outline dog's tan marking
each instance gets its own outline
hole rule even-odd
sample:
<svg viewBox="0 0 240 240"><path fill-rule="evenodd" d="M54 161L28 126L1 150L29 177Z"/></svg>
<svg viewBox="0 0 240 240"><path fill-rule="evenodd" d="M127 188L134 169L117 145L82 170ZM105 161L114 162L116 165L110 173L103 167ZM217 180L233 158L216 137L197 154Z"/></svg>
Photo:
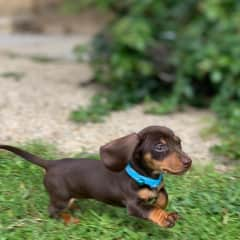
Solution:
<svg viewBox="0 0 240 240"><path fill-rule="evenodd" d="M151 190L147 188L143 188L139 190L138 193L138 197L143 200L147 201L153 198L156 198L157 196L157 192L153 190Z"/></svg>
<svg viewBox="0 0 240 240"><path fill-rule="evenodd" d="M167 143L165 139L160 139L160 143L165 144Z"/></svg>
<svg viewBox="0 0 240 240"><path fill-rule="evenodd" d="M163 210L158 208L154 208L150 213L148 218L153 222L161 226L162 227L170 227L174 226L176 221L177 221L178 217L177 213L169 213Z"/></svg>
<svg viewBox="0 0 240 240"><path fill-rule="evenodd" d="M180 158L178 153L176 152L172 152L174 153L169 154L164 160L160 162L161 168L169 171L170 172L175 173L180 172L184 170L184 166Z"/></svg>
<svg viewBox="0 0 240 240"><path fill-rule="evenodd" d="M68 207L67 208L71 210L78 209L78 207L75 203L75 200L77 199L71 198L68 203Z"/></svg>
<svg viewBox="0 0 240 240"><path fill-rule="evenodd" d="M148 154L147 152L144 156L144 159L148 167L149 167L153 170L161 170L159 166L160 164L157 162L158 161L152 158L152 154L148 152Z"/></svg>
<svg viewBox="0 0 240 240"><path fill-rule="evenodd" d="M151 153L147 153L144 155L144 159L148 167L153 170L158 171L166 170L173 173L181 172L183 169L183 165L177 153L175 152L172 153L167 156L167 157L160 161L158 161L152 157Z"/></svg>
<svg viewBox="0 0 240 240"><path fill-rule="evenodd" d="M79 223L79 219L76 218L71 215L72 214L66 213L61 213L61 215L60 215L63 220L65 225L73 223L74 224L75 224Z"/></svg>
<svg viewBox="0 0 240 240"><path fill-rule="evenodd" d="M156 209L157 208L165 209L167 207L168 203L168 199L167 195L163 192L159 192L157 199L154 205L155 205Z"/></svg>
<svg viewBox="0 0 240 240"><path fill-rule="evenodd" d="M151 221L160 225L163 226L163 222L166 217L167 217L167 213L163 210L157 208L155 209L154 209L150 212L149 217L149 218Z"/></svg>
<svg viewBox="0 0 240 240"><path fill-rule="evenodd" d="M150 166L151 165L153 160L152 155L149 151L148 154L147 152L144 156L144 159L148 166Z"/></svg>

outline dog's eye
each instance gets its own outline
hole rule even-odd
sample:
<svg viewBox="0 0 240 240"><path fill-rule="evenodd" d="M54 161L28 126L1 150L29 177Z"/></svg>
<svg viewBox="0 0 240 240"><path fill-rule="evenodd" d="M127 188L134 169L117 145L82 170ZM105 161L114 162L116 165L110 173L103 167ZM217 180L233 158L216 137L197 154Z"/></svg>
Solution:
<svg viewBox="0 0 240 240"><path fill-rule="evenodd" d="M169 149L168 148L166 144L158 144L154 146L153 150L157 152L165 152Z"/></svg>

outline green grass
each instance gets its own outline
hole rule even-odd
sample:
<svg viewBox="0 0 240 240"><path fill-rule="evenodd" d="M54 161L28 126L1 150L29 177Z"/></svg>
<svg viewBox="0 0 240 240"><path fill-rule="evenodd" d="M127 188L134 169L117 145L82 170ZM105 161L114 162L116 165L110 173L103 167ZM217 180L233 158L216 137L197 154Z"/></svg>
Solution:
<svg viewBox="0 0 240 240"><path fill-rule="evenodd" d="M32 60L33 62L46 64L51 63L60 63L64 62L64 59L62 59L59 57L52 57L47 55L39 54L35 54L29 55L19 54L9 51L8 51L4 53L6 56L12 59L20 59L20 58ZM6 76L3 77L15 77L16 74L17 78L19 74L21 78L22 76L23 78L24 74L20 73L9 72L9 75L7 71L6 74L4 73Z"/></svg>
<svg viewBox="0 0 240 240"><path fill-rule="evenodd" d="M56 58L52 57L43 55L33 55L29 57L32 61L42 63L54 63L61 62L61 59L54 57Z"/></svg>
<svg viewBox="0 0 240 240"><path fill-rule="evenodd" d="M90 104L87 108L83 107L79 107L75 110L71 112L70 117L70 119L76 122L80 122L84 123L91 122L95 123L102 122L106 119L104 118L109 115L111 111L111 104L108 100L104 98L104 96L99 95L95 95L92 99Z"/></svg>
<svg viewBox="0 0 240 240"><path fill-rule="evenodd" d="M42 179L43 173L41 169L11 154L1 151L0 156L0 240L33 239L43 240L78 239L105 239L103 240L113 239L117 240L124 239L139 239L143 240L156 239L172 239L177 240L200 239L233 240L240 239L239 231L240 227L240 189L239 185L240 177L239 172L240 168L238 166L234 171L222 174L215 172L212 166L202 167L196 167L184 176L165 176L166 185L170 198L170 204L168 209L179 212L182 218L173 229L163 229L151 223L128 216L125 209L110 206L91 200L78 201L82 210L75 212L75 216L80 218L80 224L66 226L61 222L48 218L47 210L48 204L48 197L42 184ZM38 142L25 145L24 148L45 158L53 159L60 156L58 152L54 147Z"/></svg>
<svg viewBox="0 0 240 240"><path fill-rule="evenodd" d="M6 72L0 73L0 77L7 78L12 78L17 81L20 81L25 75L24 73L20 72L16 72L8 71L10 72Z"/></svg>

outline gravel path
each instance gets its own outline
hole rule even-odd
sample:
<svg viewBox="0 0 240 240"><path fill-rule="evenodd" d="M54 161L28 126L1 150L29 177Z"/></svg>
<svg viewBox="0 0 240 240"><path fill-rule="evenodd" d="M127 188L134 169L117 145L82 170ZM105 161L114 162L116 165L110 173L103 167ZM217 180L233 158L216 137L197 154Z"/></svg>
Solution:
<svg viewBox="0 0 240 240"><path fill-rule="evenodd" d="M154 124L165 125L173 129L183 140L184 149L193 157L194 161L205 163L213 159L209 152L209 147L215 143L216 139L203 140L200 136L200 132L207 124L212 115L209 111L198 111L191 109L185 112L162 116L145 115L142 110L142 105L128 110L114 113L106 119L106 122L97 124L77 124L69 121L69 113L79 105L86 105L89 101L90 97L99 89L95 86L86 87L84 88L80 87L80 83L88 80L91 75L90 69L85 64L78 64L72 61L71 49L76 43L88 41L89 37L79 35L67 37L65 36L35 36L7 35L0 36L0 117L1 121L0 128L0 142L5 143L23 143L30 140L37 139L42 139L50 143L56 144L62 152L67 153L78 152L82 150L97 152L100 145L105 143L110 140L141 129L146 126ZM9 52L22 56L43 55L60 58L65 61L47 63L37 62L25 57L14 57L9 56ZM22 77L16 78L16 74L22 74Z"/></svg>

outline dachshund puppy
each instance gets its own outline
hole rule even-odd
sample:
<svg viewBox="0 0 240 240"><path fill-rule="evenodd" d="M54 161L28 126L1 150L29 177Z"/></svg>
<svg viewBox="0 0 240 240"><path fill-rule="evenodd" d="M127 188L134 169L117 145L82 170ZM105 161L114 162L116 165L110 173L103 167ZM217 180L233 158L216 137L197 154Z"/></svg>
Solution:
<svg viewBox="0 0 240 240"><path fill-rule="evenodd" d="M78 159L66 158L58 160L46 160L15 147L6 145L0 145L0 148L10 151L39 166L45 169L44 184L48 193L50 198L49 211L49 215L54 218L63 218L66 224L72 222L76 223L79 221L66 212L72 206L72 200L78 198L89 198L110 204L126 208L129 215L149 220L163 227L170 227L174 226L178 218L178 214L174 212L167 212L165 209L168 203L168 196L163 181L163 173L179 175L185 173L191 166L192 161L182 149L180 139L168 128L160 126L149 126L137 133L134 133L112 141L101 147L100 152L101 160Z"/></svg>

